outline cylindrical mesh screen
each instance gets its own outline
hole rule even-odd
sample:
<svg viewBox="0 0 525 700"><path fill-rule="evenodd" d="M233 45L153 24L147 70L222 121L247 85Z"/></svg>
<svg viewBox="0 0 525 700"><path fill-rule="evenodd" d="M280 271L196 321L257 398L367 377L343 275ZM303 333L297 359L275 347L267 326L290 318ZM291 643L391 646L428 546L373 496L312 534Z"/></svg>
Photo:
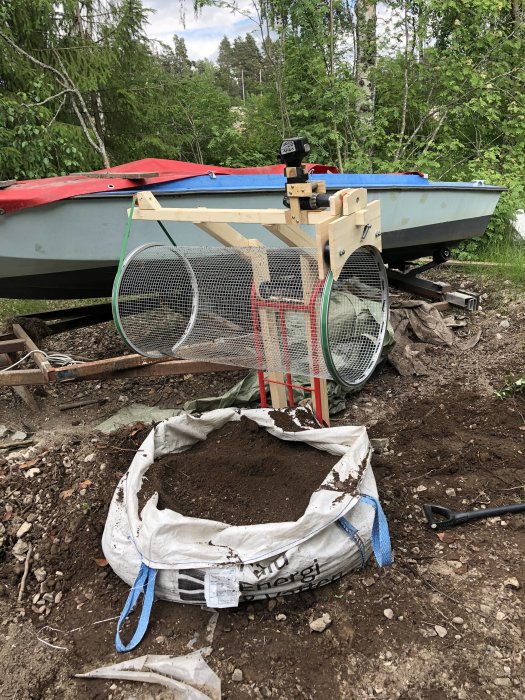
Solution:
<svg viewBox="0 0 525 700"><path fill-rule="evenodd" d="M294 248L272 249L258 248L180 248L158 244L148 244L134 251L126 258L115 284L114 293L115 322L126 342L136 351L150 357L176 356L180 358L222 363L300 375L330 378L337 372L341 381L362 374L377 355L383 340L386 306L377 300L384 297L384 283L378 292L379 278L377 256L362 249L350 257L337 283L319 279L315 250ZM325 305L331 330L322 329L321 311ZM369 303L373 305L366 316L365 311ZM345 272L353 259L351 271Z"/></svg>
<svg viewBox="0 0 525 700"><path fill-rule="evenodd" d="M337 281L330 274L324 289L322 311L322 340L324 356L332 377L342 385L348 387L355 387L365 382L372 372L379 359L388 323L388 281L381 256L375 249L367 247L358 249L348 258Z"/></svg>

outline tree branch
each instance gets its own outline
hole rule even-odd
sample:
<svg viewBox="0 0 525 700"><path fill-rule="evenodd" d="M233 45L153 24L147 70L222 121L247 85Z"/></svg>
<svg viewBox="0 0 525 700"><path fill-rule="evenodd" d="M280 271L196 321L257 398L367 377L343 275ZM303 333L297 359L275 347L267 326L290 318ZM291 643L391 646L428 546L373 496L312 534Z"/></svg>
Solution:
<svg viewBox="0 0 525 700"><path fill-rule="evenodd" d="M60 104L53 117L47 126L48 130L57 118L60 112L64 105L67 98L67 94L65 94L62 99Z"/></svg>
<svg viewBox="0 0 525 700"><path fill-rule="evenodd" d="M94 133L97 145L89 138L90 143L92 144L102 157L104 163L104 167L109 168L110 164L104 142L96 127L94 120L89 111L81 93L70 77L61 58L55 50L53 51L66 80L79 103L82 110L83 116L88 122L91 129ZM86 137L87 137L86 124L84 119L82 123ZM74 110L77 112L77 116L79 115L78 108ZM75 100L73 100L73 104L75 105Z"/></svg>
<svg viewBox="0 0 525 700"><path fill-rule="evenodd" d="M76 103L74 97L72 100L72 105L81 127L87 140L94 149L95 150L100 153L100 151L97 145L93 140L90 135L89 130L79 109ZM106 165L106 159L104 162L105 167L110 167L108 162Z"/></svg>
<svg viewBox="0 0 525 700"><path fill-rule="evenodd" d="M67 89L68 87L67 83L63 75L56 69L54 67L39 60L27 52L10 39L7 35L0 31L0 38L1 38L16 51L36 65L46 70L53 72L57 77L60 83Z"/></svg>
<svg viewBox="0 0 525 700"><path fill-rule="evenodd" d="M22 106L30 108L31 107L41 106L52 100L67 94L72 91L68 88L67 88L55 94L50 96L43 100L39 102L28 104L23 104Z"/></svg>
<svg viewBox="0 0 525 700"><path fill-rule="evenodd" d="M0 38L5 42L14 50L35 65L46 71L53 73L59 83L64 89L58 93L34 105L23 105L28 107L42 105L53 99L69 93L74 95L72 102L74 109L87 140L90 144L99 154L102 158L105 167L109 168L110 164L104 143L101 136L97 131L96 126L84 100L78 88L70 77L56 49L52 49L61 70L36 58L19 46L9 37L4 32L0 31ZM95 142L89 132L88 123L95 137ZM75 100L75 97L78 102L82 111L82 115ZM53 120L56 119L56 114Z"/></svg>

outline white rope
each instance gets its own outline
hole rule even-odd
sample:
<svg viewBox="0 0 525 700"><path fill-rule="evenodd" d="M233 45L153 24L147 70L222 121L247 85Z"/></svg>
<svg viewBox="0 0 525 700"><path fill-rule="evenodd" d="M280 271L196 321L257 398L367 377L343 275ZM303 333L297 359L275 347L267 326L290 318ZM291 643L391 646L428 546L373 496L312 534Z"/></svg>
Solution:
<svg viewBox="0 0 525 700"><path fill-rule="evenodd" d="M51 353L49 354L41 350L31 350L20 359L6 368L2 368L0 372L6 372L16 367L26 360L26 359L34 354L41 354L47 359L50 364L58 366L63 366L71 364L82 364L83 361L73 359L73 358L66 354L60 353Z"/></svg>

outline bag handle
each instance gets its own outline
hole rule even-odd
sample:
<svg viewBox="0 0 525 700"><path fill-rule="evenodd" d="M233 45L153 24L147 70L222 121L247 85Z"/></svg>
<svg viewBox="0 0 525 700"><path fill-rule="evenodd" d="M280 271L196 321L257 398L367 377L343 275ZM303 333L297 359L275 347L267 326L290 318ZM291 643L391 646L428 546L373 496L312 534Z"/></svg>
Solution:
<svg viewBox="0 0 525 700"><path fill-rule="evenodd" d="M360 497L364 503L370 505L374 508L375 512L372 531L372 548L378 565L381 567L390 565L392 562L391 545L389 531L387 520L379 500L373 496L360 493Z"/></svg>
<svg viewBox="0 0 525 700"><path fill-rule="evenodd" d="M140 642L144 636L147 630L152 606L154 599L154 589L157 570L150 567L142 562L139 572L130 592L117 624L117 628L115 640L115 644L117 652L128 652L135 648ZM120 634L123 623L134 608L142 594L144 594L141 613L137 625L136 629L131 639L127 645L123 644Z"/></svg>

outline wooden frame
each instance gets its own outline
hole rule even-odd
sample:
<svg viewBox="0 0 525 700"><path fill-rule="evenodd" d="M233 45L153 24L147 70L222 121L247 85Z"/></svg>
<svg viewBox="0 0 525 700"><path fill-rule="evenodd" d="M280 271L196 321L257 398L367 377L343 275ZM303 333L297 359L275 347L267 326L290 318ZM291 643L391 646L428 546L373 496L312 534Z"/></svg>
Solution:
<svg viewBox="0 0 525 700"><path fill-rule="evenodd" d="M287 194L290 204L290 209L163 208L151 192L141 192L136 195L136 203L132 213L133 220L191 222L225 247L260 247L261 243L256 239L248 239L235 229L235 224L258 224L265 228L288 247L315 248L319 279L324 279L330 268L336 281L346 262L353 252L363 245L372 246L381 251L381 218L379 200L368 202L367 189L361 188L340 190L330 197L328 209L311 211L301 209L300 198L326 192L324 182L287 184ZM268 358L273 354L272 338L276 337L276 313L264 308L257 308L264 353ZM287 403L286 387L290 392L291 380L279 372L269 372L266 378L269 383L272 405L277 408L285 407ZM317 414L329 425L326 380L316 378L314 394ZM260 282L268 279L268 264L260 255L252 258L254 281L256 288ZM304 303L308 302L312 289L307 281L304 285ZM303 225L314 225L315 238L311 238L302 228ZM310 362L312 366L314 350L309 346ZM264 383L259 370L262 399Z"/></svg>
<svg viewBox="0 0 525 700"><path fill-rule="evenodd" d="M320 278L324 278L329 270L325 258L325 247L329 245L329 266L336 280L350 255L358 248L364 245L372 246L381 251L381 225L380 204L378 200L368 203L366 188L340 190L330 197L329 209L311 211L292 209L253 209L163 208L151 192L139 192L136 196L136 205L133 211L133 220L189 222L193 223L216 240L226 246L249 247L257 239L248 239L237 231L232 224L260 224L289 247L316 247ZM302 225L313 225L315 229L314 240L302 229ZM298 204L295 200L301 195L290 198L292 204Z"/></svg>

